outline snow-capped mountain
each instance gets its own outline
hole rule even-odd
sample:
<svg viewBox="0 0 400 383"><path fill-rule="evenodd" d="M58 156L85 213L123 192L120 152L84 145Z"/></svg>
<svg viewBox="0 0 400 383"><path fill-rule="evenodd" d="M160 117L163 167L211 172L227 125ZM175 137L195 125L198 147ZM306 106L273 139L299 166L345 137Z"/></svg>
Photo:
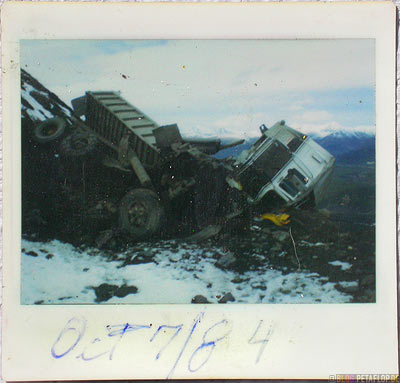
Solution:
<svg viewBox="0 0 400 383"><path fill-rule="evenodd" d="M362 139L366 138L375 137L375 135L371 133L368 133L360 131L351 131L341 130L337 130L335 131L320 133L311 133L310 136L311 137L315 140L324 140L328 138L333 139Z"/></svg>
<svg viewBox="0 0 400 383"><path fill-rule="evenodd" d="M183 137L189 139L207 138L208 139L216 139L218 138L224 141L233 141L241 139L245 139L246 141L250 141L258 138L260 135L258 128L256 128L250 131L246 130L238 132L237 130L233 129L224 128L200 127L184 128L180 127L180 130Z"/></svg>
<svg viewBox="0 0 400 383"><path fill-rule="evenodd" d="M21 70L21 110L23 123L29 129L23 129L23 132L30 131L37 122L57 116L68 118L72 112L71 108L24 70ZM375 157L375 138L374 134L358 131L339 130L332 127L326 128L317 133L309 134L313 139L332 154L339 160L362 161L374 161ZM191 127L193 128L183 130L182 135L186 138L193 138L197 137L208 138L221 138L224 143L228 143L238 139L245 139L245 143L237 147L226 150L220 153L218 157L237 156L243 150L249 148L259 136L258 128L248 129L238 133L237 129L232 129L225 127L208 127L208 129L201 127Z"/></svg>
<svg viewBox="0 0 400 383"><path fill-rule="evenodd" d="M334 156L340 162L360 163L371 162L375 161L375 135L366 133L365 132L345 131L342 130L333 132L327 135L315 134L310 134L310 137ZM245 143L239 146L225 150L217 154L217 157L222 158L230 156L236 157L243 150L248 149L255 142L257 138L247 138ZM233 138L222 138L223 143L227 143L234 140Z"/></svg>
<svg viewBox="0 0 400 383"><path fill-rule="evenodd" d="M375 135L362 132L356 132L338 131L323 137L316 137L312 135L311 136L314 140L336 157L340 158L344 155L351 152L357 152L362 155L369 152L369 157L374 157L366 159L372 161L374 160Z"/></svg>
<svg viewBox="0 0 400 383"><path fill-rule="evenodd" d="M345 130L338 124L333 124L316 132L308 133L306 128L299 127L294 124L294 128L308 135L324 148L327 150L339 160L344 162L349 159L353 163L357 163L370 162L375 160L375 134L369 131L371 127L362 127L358 130ZM247 149L253 144L260 135L258 127L245 128L242 132L236 128L231 129L225 127L215 128L207 127L209 128L191 127L193 128L183 130L182 133L185 137L198 138L220 138L223 143L227 143L232 142L238 139L245 139L245 143L237 147L225 150L217 154L217 157L222 158L229 156L238 156L242 150Z"/></svg>

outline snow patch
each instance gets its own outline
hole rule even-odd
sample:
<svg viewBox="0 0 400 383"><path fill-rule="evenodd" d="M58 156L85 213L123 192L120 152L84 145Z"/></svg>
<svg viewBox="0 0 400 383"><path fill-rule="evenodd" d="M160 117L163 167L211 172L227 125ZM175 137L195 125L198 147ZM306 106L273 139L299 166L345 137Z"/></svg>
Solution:
<svg viewBox="0 0 400 383"><path fill-rule="evenodd" d="M307 241L303 240L302 239L299 243L300 246L313 247L326 247L330 245L322 242L311 243Z"/></svg>
<svg viewBox="0 0 400 383"><path fill-rule="evenodd" d="M26 106L22 105L22 107L34 121L43 121L49 118L53 118L55 116L50 112L34 98L31 94L32 91L38 91L34 87L29 84L25 83L21 89L21 96L31 105L32 109L27 108ZM44 95L47 97L49 95Z"/></svg>
<svg viewBox="0 0 400 383"><path fill-rule="evenodd" d="M331 265L335 266L340 267L342 271L344 271L349 269L353 266L350 263L338 261L333 261L331 262L327 262Z"/></svg>
<svg viewBox="0 0 400 383"><path fill-rule="evenodd" d="M31 95L32 92L36 92L42 95L50 101L51 99L49 94L45 92L38 90L28 83L24 83L21 87L21 96L33 109L28 108L23 104L21 104L22 109L26 112L33 121L43 121L47 119L55 117L56 116L47 109ZM70 110L61 104L57 103L57 104L64 114L68 116L72 116Z"/></svg>
<svg viewBox="0 0 400 383"><path fill-rule="evenodd" d="M339 282L340 285L345 288L356 287L358 287L358 282L356 281L343 281Z"/></svg>
<svg viewBox="0 0 400 383"><path fill-rule="evenodd" d="M151 244L138 250L129 249L110 259L110 254L96 249L81 250L71 245L55 240L45 243L22 240L22 279L21 300L22 304L57 304L96 303L96 294L94 288L106 283L117 286L136 286L138 291L122 297L112 297L106 303L145 303L149 304L164 303L191 303L192 298L198 295L203 295L212 303L217 303L220 298L229 292L233 295L236 303L335 303L350 302L351 296L338 291L333 284L317 274L304 271L285 274L266 265L263 269L241 273L216 268L217 259L216 254L224 254L224 250L215 247L205 249L197 245L178 244L173 241L167 241ZM130 264L129 260L133 260L139 251L145 252L153 261L148 263Z"/></svg>

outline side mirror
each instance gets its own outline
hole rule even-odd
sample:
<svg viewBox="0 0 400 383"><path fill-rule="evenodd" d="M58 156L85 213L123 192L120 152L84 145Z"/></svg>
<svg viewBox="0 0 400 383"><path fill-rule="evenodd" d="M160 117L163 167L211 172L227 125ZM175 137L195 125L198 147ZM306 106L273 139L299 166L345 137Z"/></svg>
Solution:
<svg viewBox="0 0 400 383"><path fill-rule="evenodd" d="M262 124L259 128L261 133L263 134L264 132L268 130L268 129L265 124Z"/></svg>

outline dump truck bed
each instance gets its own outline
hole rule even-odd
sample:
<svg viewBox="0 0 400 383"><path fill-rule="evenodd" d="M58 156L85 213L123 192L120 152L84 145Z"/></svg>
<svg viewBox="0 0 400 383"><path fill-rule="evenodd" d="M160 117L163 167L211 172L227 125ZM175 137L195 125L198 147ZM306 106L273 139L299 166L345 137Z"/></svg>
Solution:
<svg viewBox="0 0 400 383"><path fill-rule="evenodd" d="M118 152L121 139L127 134L129 137L129 146L133 149L143 165L148 168L154 167L160 159L159 149L156 146L156 142L153 131L158 125L140 110L129 103L120 96L118 92L109 91L94 92L90 91L86 93L86 123L99 137L103 142Z"/></svg>

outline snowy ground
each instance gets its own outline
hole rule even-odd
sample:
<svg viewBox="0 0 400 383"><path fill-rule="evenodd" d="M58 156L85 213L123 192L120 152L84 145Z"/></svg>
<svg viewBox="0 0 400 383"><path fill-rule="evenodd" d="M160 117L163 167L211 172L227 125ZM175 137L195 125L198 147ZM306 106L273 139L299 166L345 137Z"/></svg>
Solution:
<svg viewBox="0 0 400 383"><path fill-rule="evenodd" d="M47 243L22 240L22 304L122 303L190 303L195 296L202 295L211 303L217 303L222 297L231 298L233 303L336 303L349 302L352 297L334 288L335 284L316 273L300 271L285 274L266 264L263 268L242 273L222 269L216 266L217 260L216 254L225 255L224 250L219 248L203 248L197 245L179 244L174 241L166 241L142 245L116 255L96 249L82 250L71 245L54 240Z"/></svg>
<svg viewBox="0 0 400 383"><path fill-rule="evenodd" d="M47 92L41 91L35 88L31 85L27 83L23 83L21 87L21 96L32 108L27 108L25 104L21 104L22 111L26 111L26 112L33 121L43 121L50 118L54 118L54 114L48 110L39 102L31 95L35 92L40 96L47 98L50 96ZM71 114L69 110L62 105L58 105L59 107L66 116L70 116Z"/></svg>

